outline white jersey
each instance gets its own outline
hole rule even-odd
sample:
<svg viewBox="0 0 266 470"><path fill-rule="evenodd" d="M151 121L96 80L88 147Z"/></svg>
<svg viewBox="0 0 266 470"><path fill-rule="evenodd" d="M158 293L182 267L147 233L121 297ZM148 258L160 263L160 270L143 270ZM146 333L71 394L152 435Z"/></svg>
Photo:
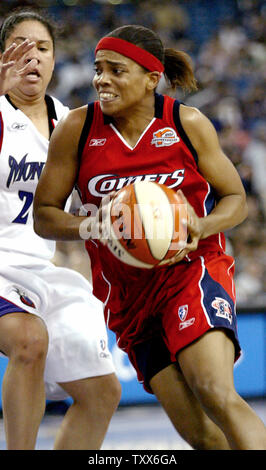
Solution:
<svg viewBox="0 0 266 470"><path fill-rule="evenodd" d="M0 96L0 208L1 212L0 219L0 252L4 253L13 252L19 261L19 255L28 255L43 259L52 259L55 249L55 242L41 238L33 231L33 217L32 213L34 193L43 168L46 162L49 142L37 129L33 123L23 112L12 105L7 96ZM54 127L63 116L68 113L68 108L62 105L57 99L46 96L50 129Z"/></svg>
<svg viewBox="0 0 266 470"><path fill-rule="evenodd" d="M0 101L0 276L0 316L14 312L27 312L40 316L46 325L49 337L49 345L44 376L48 399L62 400L68 395L57 383L66 382L109 374L114 372L112 357L108 349L108 340L103 313L102 303L93 296L91 284L79 273L63 267L56 267L49 259L54 256L55 242L43 239L36 234L33 229L32 204L36 187L46 161L49 141L42 136L28 117L10 103L7 97L1 96ZM58 100L47 96L48 117L51 130L68 111Z"/></svg>

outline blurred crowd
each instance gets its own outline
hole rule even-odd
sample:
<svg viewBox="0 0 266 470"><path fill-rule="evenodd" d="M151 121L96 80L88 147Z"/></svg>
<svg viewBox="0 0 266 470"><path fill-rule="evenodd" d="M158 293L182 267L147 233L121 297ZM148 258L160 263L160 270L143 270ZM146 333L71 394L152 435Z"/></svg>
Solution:
<svg viewBox="0 0 266 470"><path fill-rule="evenodd" d="M179 90L174 94L168 89L168 85L162 78L158 92L169 93L188 104L197 107L211 119L218 133L222 148L237 168L246 189L250 216L242 224L226 233L228 252L236 258L236 293L239 307L266 307L265 275L266 267L265 235L266 195L265 177L266 173L266 100L265 96L266 56L265 31L266 19L266 4L261 0L172 0L162 2L158 0L143 1L111 0L59 0L19 1L5 0L0 7L0 15L4 15L11 7L21 5L39 5L45 8L55 19L60 29L56 52L57 64L49 92L60 99L72 109L96 98L91 83L94 72L93 53L95 45L104 34L123 24L141 24L157 31L167 47L173 47L187 52L191 57L198 83L198 92L185 96ZM58 243L55 263L72 267L90 278L89 262L81 242Z"/></svg>

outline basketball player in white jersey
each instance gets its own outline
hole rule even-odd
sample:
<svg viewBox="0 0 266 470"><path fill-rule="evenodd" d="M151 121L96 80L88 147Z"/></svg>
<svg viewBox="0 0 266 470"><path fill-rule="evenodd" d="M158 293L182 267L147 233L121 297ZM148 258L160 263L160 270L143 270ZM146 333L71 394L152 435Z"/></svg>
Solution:
<svg viewBox="0 0 266 470"><path fill-rule="evenodd" d="M55 440L54 449L100 449L112 415L117 407L120 397L120 385L116 377L112 360L107 344L107 338L101 303L92 294L91 286L80 274L65 268L55 267L50 260L54 256L55 243L39 238L33 231L32 209L33 195L46 159L50 134L57 121L69 110L58 101L46 95L46 90L51 78L54 66L54 33L49 21L32 10L11 13L4 22L1 29L0 93L0 323L0 351L9 358L7 369L3 381L2 400L7 449L34 449L39 426L44 413L46 399L60 400L70 395L74 403L69 407Z"/></svg>

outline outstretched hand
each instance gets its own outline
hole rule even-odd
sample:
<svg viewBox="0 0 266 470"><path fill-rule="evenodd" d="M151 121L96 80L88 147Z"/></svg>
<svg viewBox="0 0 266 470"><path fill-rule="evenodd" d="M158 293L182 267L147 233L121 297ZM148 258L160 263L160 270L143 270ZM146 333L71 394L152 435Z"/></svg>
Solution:
<svg viewBox="0 0 266 470"><path fill-rule="evenodd" d="M33 59L27 63L24 62L25 56L35 45L35 43L30 41L27 39L18 45L14 43L5 50L1 57L0 64L0 95L3 95L18 85L23 77L36 68L37 63L36 59Z"/></svg>

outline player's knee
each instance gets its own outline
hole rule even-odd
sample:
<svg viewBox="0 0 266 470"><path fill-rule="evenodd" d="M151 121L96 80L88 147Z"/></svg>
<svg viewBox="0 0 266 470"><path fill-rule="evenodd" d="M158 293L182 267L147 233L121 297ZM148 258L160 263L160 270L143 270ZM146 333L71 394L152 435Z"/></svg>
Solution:
<svg viewBox="0 0 266 470"><path fill-rule="evenodd" d="M121 397L121 385L118 379L115 374L112 374L105 376L103 380L103 398L105 403L105 407L108 409L111 414L115 411L119 404Z"/></svg>
<svg viewBox="0 0 266 470"><path fill-rule="evenodd" d="M214 417L219 420L226 416L230 411L234 405L238 402L238 396L234 388L229 384L224 384L218 383L214 380L202 379L194 388L194 392L197 397L205 410L210 416Z"/></svg>
<svg viewBox="0 0 266 470"><path fill-rule="evenodd" d="M70 383L64 384L63 388L68 392L73 399L75 404L82 408L84 412L89 414L89 416L95 412L99 418L100 414L107 419L110 419L117 407L120 401L121 395L121 386L115 374L111 373L111 374L104 375L96 378L88 379Z"/></svg>
<svg viewBox="0 0 266 470"><path fill-rule="evenodd" d="M181 426L178 427L178 431L187 443L191 445L194 450L223 450L228 448L226 439L221 430L217 427L215 423L206 416L203 412L200 417L189 426L183 422Z"/></svg>
<svg viewBox="0 0 266 470"><path fill-rule="evenodd" d="M121 385L117 378L115 374L108 374L110 375L103 376L102 379L101 396L98 397L99 401L99 409L102 409L104 415L110 419L113 414L117 408L119 404L121 397Z"/></svg>
<svg viewBox="0 0 266 470"><path fill-rule="evenodd" d="M17 364L22 364L26 366L43 366L45 362L47 353L48 345L48 335L45 327L41 325L34 324L30 325L28 324L17 332L15 340L11 351L10 358L11 360L15 360Z"/></svg>
<svg viewBox="0 0 266 470"><path fill-rule="evenodd" d="M215 429L215 424L208 426L204 426L204 425L200 428L198 430L194 429L192 434L187 440L191 446L195 450L221 450L227 448L225 437L224 437L219 429Z"/></svg>
<svg viewBox="0 0 266 470"><path fill-rule="evenodd" d="M191 447L195 450L213 450L217 449L217 443L214 437L209 435L204 435L203 432L199 435L195 435L191 437L190 442Z"/></svg>

